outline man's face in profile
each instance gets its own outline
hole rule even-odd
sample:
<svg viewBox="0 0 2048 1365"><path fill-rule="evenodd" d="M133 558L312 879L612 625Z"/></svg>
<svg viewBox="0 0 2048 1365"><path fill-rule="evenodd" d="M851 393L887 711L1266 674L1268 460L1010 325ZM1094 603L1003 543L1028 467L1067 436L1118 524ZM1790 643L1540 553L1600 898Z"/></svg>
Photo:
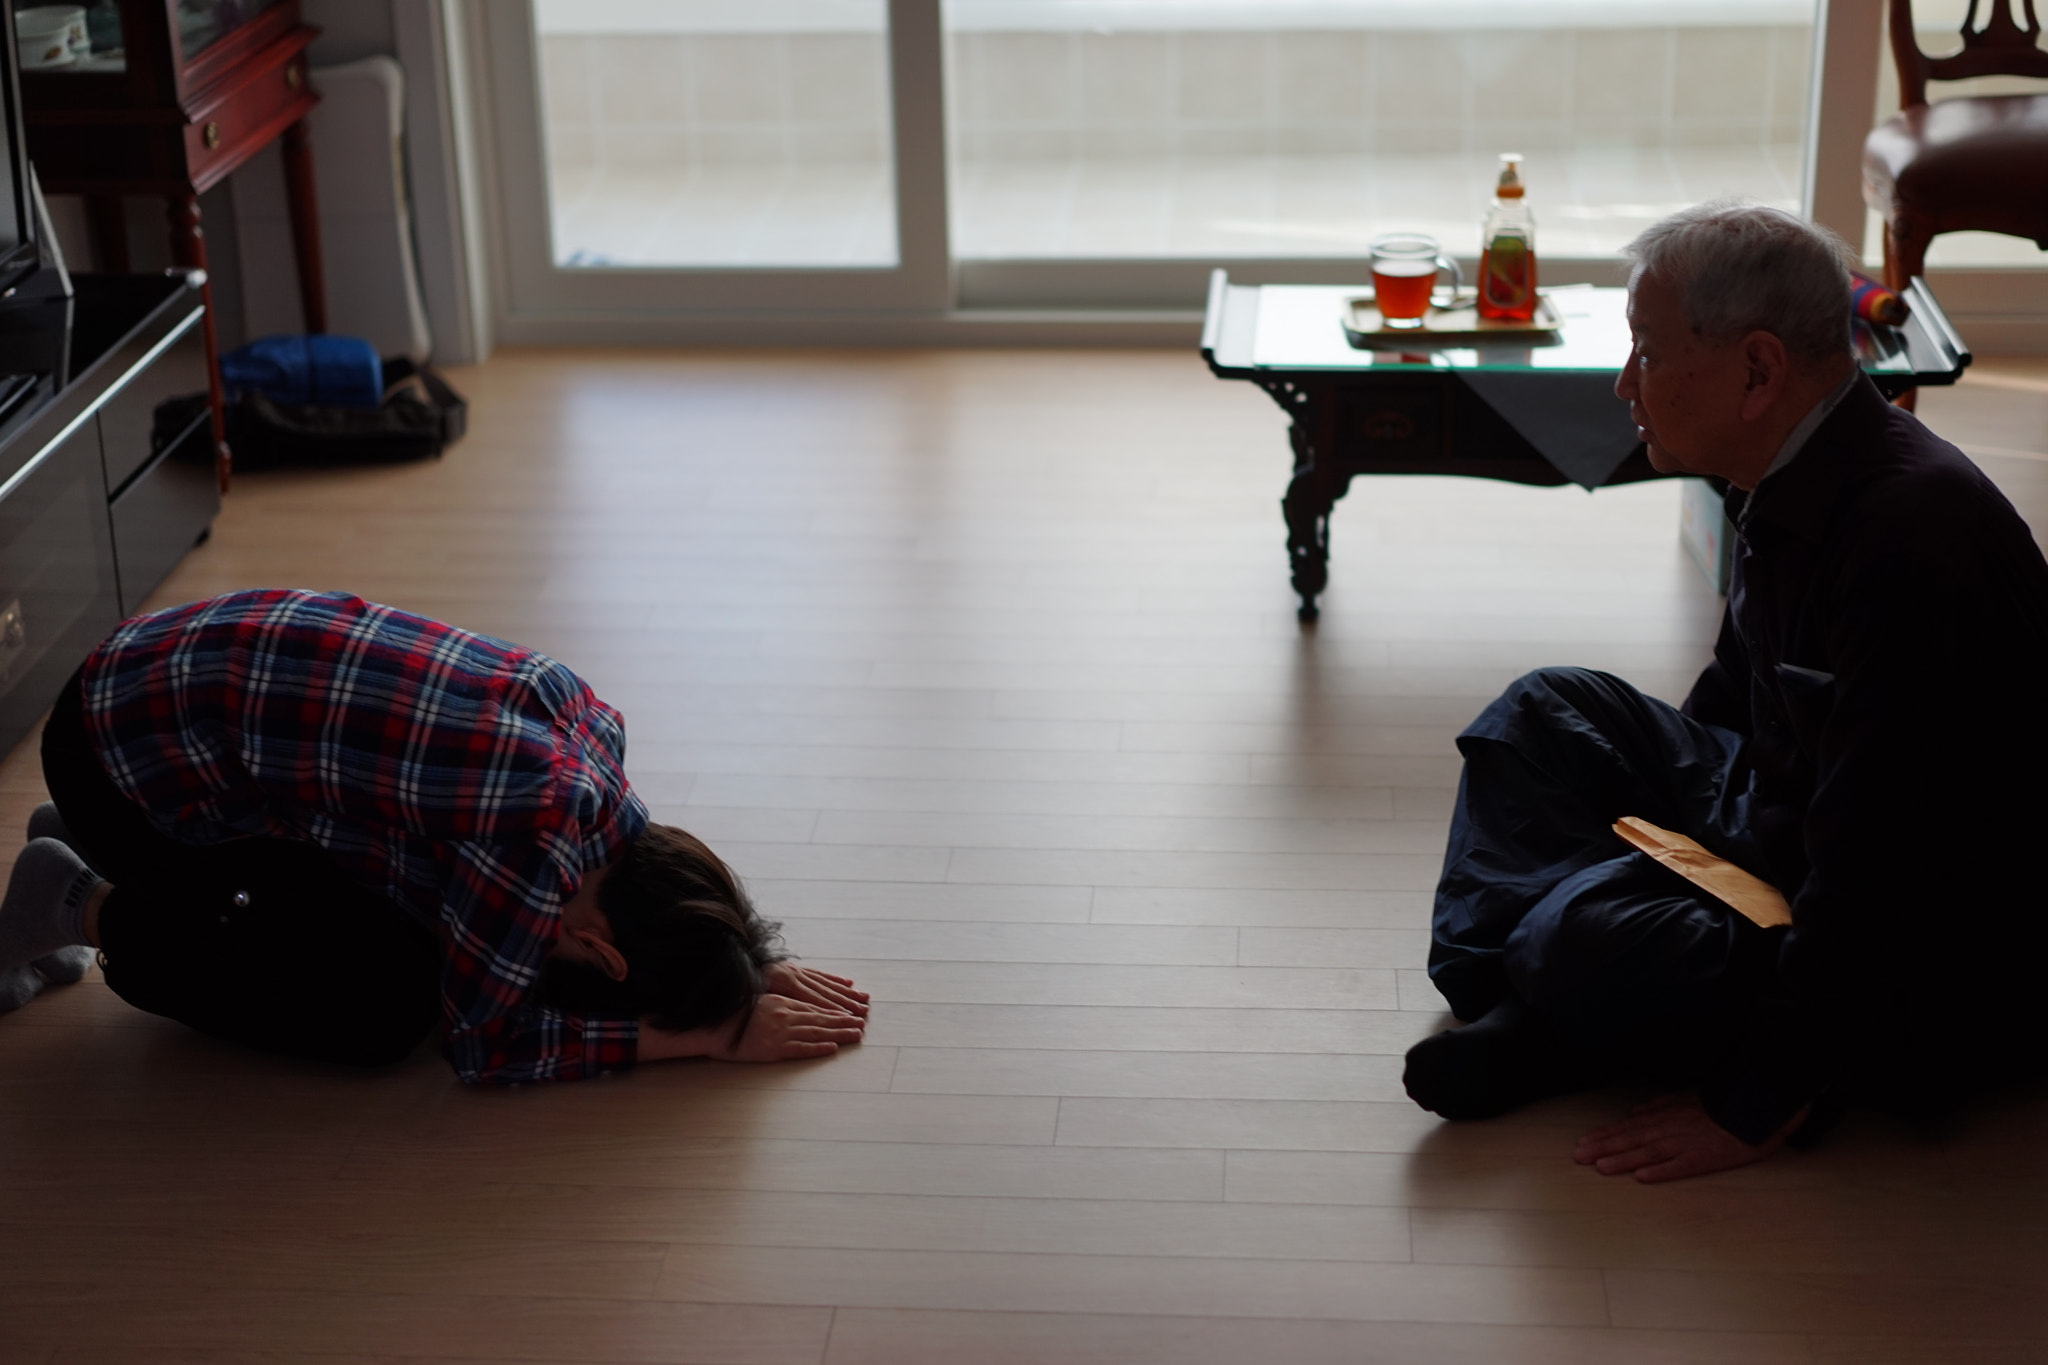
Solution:
<svg viewBox="0 0 2048 1365"><path fill-rule="evenodd" d="M1633 340L1630 357L1615 386L1616 395L1630 403L1631 413L1652 465L1661 472L1724 475L1730 459L1742 453L1740 416L1748 373L1739 342L1710 346L1694 333L1675 290L1639 266L1631 278L1628 311Z"/></svg>

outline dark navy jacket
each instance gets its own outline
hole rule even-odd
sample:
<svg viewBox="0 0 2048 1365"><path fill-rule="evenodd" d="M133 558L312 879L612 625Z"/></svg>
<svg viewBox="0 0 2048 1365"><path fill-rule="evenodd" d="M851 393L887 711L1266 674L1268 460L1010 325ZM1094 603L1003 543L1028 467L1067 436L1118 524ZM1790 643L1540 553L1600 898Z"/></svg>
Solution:
<svg viewBox="0 0 2048 1365"><path fill-rule="evenodd" d="M1941 1103L1994 1076L2024 1056L2020 1033L2035 1026L2048 898L2048 620L2048 567L2025 522L1977 467L1862 379L1783 470L1727 503L1739 529L1736 566L1716 656L1684 704L1687 715L1743 734L1752 828L1767 866L1758 868L1792 900L1794 922L1779 951L1779 994L1759 1010L1734 1073L1706 1093L1710 1113L1751 1141L1827 1090L1913 1109Z"/></svg>

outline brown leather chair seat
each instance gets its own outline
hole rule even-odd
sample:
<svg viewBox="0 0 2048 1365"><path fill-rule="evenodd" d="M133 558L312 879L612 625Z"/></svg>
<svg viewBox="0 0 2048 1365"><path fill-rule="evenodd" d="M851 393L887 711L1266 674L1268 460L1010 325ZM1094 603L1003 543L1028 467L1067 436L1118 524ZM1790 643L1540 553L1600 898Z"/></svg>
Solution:
<svg viewBox="0 0 2048 1365"><path fill-rule="evenodd" d="M1930 235L1959 230L1992 231L2034 239L2048 250L2048 238L2040 235L2048 218L2048 156L2048 94L1975 97L1907 107L1875 128L1866 141L1862 172L1866 201L1889 221L1918 219Z"/></svg>

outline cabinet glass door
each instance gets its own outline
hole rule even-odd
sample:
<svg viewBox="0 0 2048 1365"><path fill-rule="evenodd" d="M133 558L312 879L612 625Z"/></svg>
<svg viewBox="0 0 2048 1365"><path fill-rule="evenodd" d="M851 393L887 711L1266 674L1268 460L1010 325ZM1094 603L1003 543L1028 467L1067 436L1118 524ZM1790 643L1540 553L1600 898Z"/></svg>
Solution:
<svg viewBox="0 0 2048 1365"><path fill-rule="evenodd" d="M273 6L278 0L177 0L176 10L179 50L184 59L189 60Z"/></svg>

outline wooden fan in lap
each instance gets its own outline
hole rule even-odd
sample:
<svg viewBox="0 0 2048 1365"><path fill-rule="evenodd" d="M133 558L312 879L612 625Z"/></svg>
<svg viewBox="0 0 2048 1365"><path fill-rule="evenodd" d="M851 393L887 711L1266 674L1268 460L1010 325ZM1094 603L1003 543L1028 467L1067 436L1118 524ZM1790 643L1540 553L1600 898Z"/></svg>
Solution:
<svg viewBox="0 0 2048 1365"><path fill-rule="evenodd" d="M1630 815L1616 822L1612 828L1623 840L1728 905L1759 926L1769 928L1793 923L1788 901L1775 887L1729 862L1714 855L1689 838Z"/></svg>

